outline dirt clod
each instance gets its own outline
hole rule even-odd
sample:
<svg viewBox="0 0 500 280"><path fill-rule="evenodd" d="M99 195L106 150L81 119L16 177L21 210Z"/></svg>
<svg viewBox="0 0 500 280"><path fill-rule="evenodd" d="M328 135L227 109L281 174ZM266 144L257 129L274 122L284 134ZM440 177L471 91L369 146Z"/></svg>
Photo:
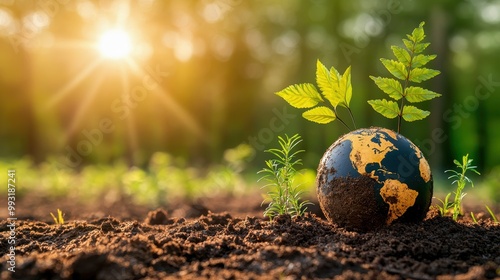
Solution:
<svg viewBox="0 0 500 280"><path fill-rule="evenodd" d="M500 275L500 225L485 220L475 224L464 221L457 223L448 218L439 217L432 211L422 223L398 223L364 233L348 231L309 213L302 217L279 216L272 220L253 217L242 218L234 217L229 213L210 213L197 218L187 219L170 217L167 211L159 209L148 213L144 223L107 218L84 221L70 221L63 225L50 225L42 222L19 220L17 226L16 273L7 272L7 238L10 233L5 221L0 222L1 279L239 279L311 279L315 278L358 279L498 279Z"/></svg>
<svg viewBox="0 0 500 280"><path fill-rule="evenodd" d="M150 211L147 216L144 222L145 224L154 225L164 225L173 223L173 221L167 217L168 213L164 210L160 208L154 211Z"/></svg>

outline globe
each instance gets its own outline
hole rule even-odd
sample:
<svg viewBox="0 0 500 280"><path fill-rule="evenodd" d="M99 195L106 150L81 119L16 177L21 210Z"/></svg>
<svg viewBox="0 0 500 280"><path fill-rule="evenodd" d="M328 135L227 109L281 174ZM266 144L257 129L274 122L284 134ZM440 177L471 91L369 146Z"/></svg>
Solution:
<svg viewBox="0 0 500 280"><path fill-rule="evenodd" d="M405 137L391 130L378 127L371 127L356 130L342 136L330 146L323 156L318 167L317 179L317 193L319 204L327 220L349 230L367 231L397 222L417 222L424 219L431 203L433 191L433 182L430 167L419 148Z"/></svg>

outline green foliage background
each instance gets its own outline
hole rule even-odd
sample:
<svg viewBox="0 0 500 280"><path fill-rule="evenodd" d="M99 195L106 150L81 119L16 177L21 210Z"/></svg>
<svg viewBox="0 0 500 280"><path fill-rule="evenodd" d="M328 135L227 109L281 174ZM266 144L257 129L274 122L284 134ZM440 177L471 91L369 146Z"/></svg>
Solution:
<svg viewBox="0 0 500 280"><path fill-rule="evenodd" d="M468 152L491 182L499 182L492 173L500 164L499 128L500 74L497 58L500 47L500 3L496 1L399 1L256 0L252 1L229 0L197 1L103 1L53 1L56 5L42 6L40 1L3 1L0 7L0 158L6 161L29 157L35 164L50 161L64 171L64 157L86 137L82 132L95 130L103 118L112 118L114 132L105 134L101 140L74 170L79 171L89 164L108 165L123 160L127 166L149 167L154 154L159 151L184 160L191 166L211 166L222 161L224 151L243 143L249 143L257 152L247 164L256 171L265 158L262 151L277 141L277 135L300 133L303 137L304 166L314 169L326 148L347 130L336 122L325 126L310 123L300 117L302 110L287 108L288 119L283 119L284 102L274 93L292 84L314 81L317 59L340 70L352 65L353 96L350 106L356 118L356 127L381 126L396 129L393 121L380 117L366 104L367 100L381 97L381 92L369 77L387 74L379 59L392 56L390 45L400 45L400 39L424 20L430 53L437 54L437 58L429 63L430 68L440 70L441 74L422 86L443 95L439 98L422 104L422 109L433 112L424 122L403 123L402 132L421 147L434 170L441 171L450 167L453 158ZM113 102L143 83L144 75L136 74L123 62L105 62L85 73L86 66L100 58L94 49L80 46L94 42L103 26L111 25L121 14L126 27L134 33L140 53L134 60L140 69L160 69L167 74L159 84L161 91L149 94L130 109L131 117L121 120L111 108ZM87 74L54 103L53 98L83 73ZM41 26L24 30L22 23L30 21ZM48 23L33 16L48 13ZM131 2L129 9L120 9L121 5Z"/></svg>

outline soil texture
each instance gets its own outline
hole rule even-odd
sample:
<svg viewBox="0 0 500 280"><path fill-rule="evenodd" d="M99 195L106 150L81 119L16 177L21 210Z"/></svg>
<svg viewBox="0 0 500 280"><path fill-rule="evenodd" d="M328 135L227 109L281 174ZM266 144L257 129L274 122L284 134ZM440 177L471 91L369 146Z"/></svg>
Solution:
<svg viewBox="0 0 500 280"><path fill-rule="evenodd" d="M213 213L210 205L197 205L198 212L193 210L188 218L174 215L173 209L159 209L150 211L140 219L121 219L110 216L68 221L62 225L56 225L52 222L22 219L16 220L15 272L8 271L9 245L7 241L11 231L5 219L0 224L1 279L500 279L500 224L495 224L485 216L476 224L466 220L456 222L446 217L439 217L436 211L429 212L425 220L419 223L397 223L367 232L355 232L333 225L322 218L310 213L302 217L279 216L271 221L252 215L246 216L224 212ZM251 205L248 200L239 199L239 205ZM197 209L192 204L188 209Z"/></svg>

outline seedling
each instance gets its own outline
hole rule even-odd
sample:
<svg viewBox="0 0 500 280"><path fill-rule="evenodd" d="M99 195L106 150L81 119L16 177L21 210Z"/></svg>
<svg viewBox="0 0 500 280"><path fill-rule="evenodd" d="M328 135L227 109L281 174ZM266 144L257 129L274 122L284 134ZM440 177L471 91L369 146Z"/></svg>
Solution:
<svg viewBox="0 0 500 280"><path fill-rule="evenodd" d="M472 212L470 212L471 217L474 223L477 224L478 224L478 222L476 218L475 217L474 213Z"/></svg>
<svg viewBox="0 0 500 280"><path fill-rule="evenodd" d="M64 213L59 209L57 209L57 217L51 212L50 214L52 217L56 225L63 225L64 223Z"/></svg>
<svg viewBox="0 0 500 280"><path fill-rule="evenodd" d="M440 74L440 71L423 67L429 62L436 58L436 55L427 55L421 54L431 43L424 43L425 35L422 22L412 33L407 35L407 39L403 39L405 48L397 46L391 46L393 53L397 60L381 59L382 63L391 74L398 79L369 76L381 90L387 94L395 101L390 101L383 99L372 100L368 101L375 111L387 118L398 118L397 132L400 133L402 119L410 122L423 119L430 115L430 112L422 110L414 106L405 105L405 100L411 103L417 103L433 99L442 95L435 92L421 88L422 87L409 86L410 82L419 83L430 79Z"/></svg>
<svg viewBox="0 0 500 280"><path fill-rule="evenodd" d="M492 219L495 223L500 223L498 219L491 209L486 205L485 204L485 209L486 207L487 211L490 215ZM470 212L471 217L476 224L478 223L473 212Z"/></svg>
<svg viewBox="0 0 500 280"><path fill-rule="evenodd" d="M499 220L498 219L490 208L486 205L485 206L488 212L492 218L495 223L499 223Z"/></svg>
<svg viewBox="0 0 500 280"><path fill-rule="evenodd" d="M451 209L454 207L454 203L448 200L450 199L451 193L448 193L445 198L444 201L438 198L435 198L440 201L442 206L438 205L435 206L438 210L441 216L445 216L449 211Z"/></svg>
<svg viewBox="0 0 500 280"><path fill-rule="evenodd" d="M452 213L454 221L457 221L459 215L461 214L462 210L461 206L463 198L465 197L466 193L462 193L467 183L470 183L473 188L474 186L473 181L465 175L467 171L471 171L479 175L481 174L476 170L477 167L472 165L473 159L469 159L468 154L462 157L462 162L457 161L459 160L454 160L454 163L459 170L460 171L452 170L447 170L444 172L449 172L453 174L447 178L450 179L454 179L451 184L457 184L457 188L454 193L455 195L454 200L452 204L453 208ZM448 207L448 205L443 204L444 207ZM448 193L447 197L450 195Z"/></svg>
<svg viewBox="0 0 500 280"><path fill-rule="evenodd" d="M281 214L288 214L292 216L301 216L306 209L305 206L312 203L305 201L300 202L302 192L297 185L294 185L294 178L297 172L295 166L302 164L301 159L296 159L298 154L304 152L304 150L293 151L300 142L302 142L301 137L297 134L291 137L285 134L285 138L279 136L278 139L280 145L280 149L270 149L265 151L275 156L277 158L264 161L267 167L258 172L264 174L258 181L264 180L270 182L262 188L269 188L268 197L263 203L270 201L264 212L264 216L271 218Z"/></svg>
<svg viewBox="0 0 500 280"><path fill-rule="evenodd" d="M430 79L441 73L437 70L424 68L426 64L435 59L437 55L425 55L421 53L431 44L424 42L425 35L422 22L412 33L407 35L407 39L403 39L404 47L392 46L392 50L397 60L381 59L382 65L397 79L370 76L377 86L391 98L396 101L383 99L369 100L368 102L374 110L383 116L390 119L398 117L397 132L400 133L402 120L410 122L423 119L430 115L430 111L425 111L410 105L406 105L405 101L416 103L426 101L441 96L437 93L420 87L410 86L410 83L420 83ZM329 70L317 59L316 81L319 91L314 84L306 83L292 85L276 93L292 106L301 109L310 109L301 114L305 119L321 124L326 124L338 119L347 129L352 130L350 126L338 116L338 108L342 107L348 111L354 128L356 127L353 115L349 106L353 90L351 83L351 65L341 74L332 66Z"/></svg>

